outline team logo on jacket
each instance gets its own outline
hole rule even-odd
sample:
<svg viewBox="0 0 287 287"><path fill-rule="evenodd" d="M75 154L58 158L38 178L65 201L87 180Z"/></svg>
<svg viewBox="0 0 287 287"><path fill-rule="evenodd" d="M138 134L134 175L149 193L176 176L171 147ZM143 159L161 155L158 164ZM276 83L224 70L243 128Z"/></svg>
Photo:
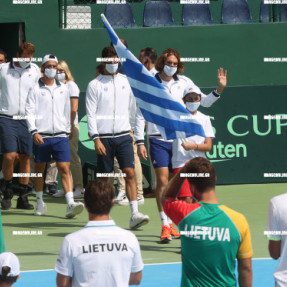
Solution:
<svg viewBox="0 0 287 287"><path fill-rule="evenodd" d="M107 92L108 90L107 86L106 88L105 86L104 91Z"/></svg>
<svg viewBox="0 0 287 287"><path fill-rule="evenodd" d="M41 92L41 96L45 96L47 94L45 92Z"/></svg>
<svg viewBox="0 0 287 287"><path fill-rule="evenodd" d="M122 86L122 89L125 89L125 86Z"/></svg>

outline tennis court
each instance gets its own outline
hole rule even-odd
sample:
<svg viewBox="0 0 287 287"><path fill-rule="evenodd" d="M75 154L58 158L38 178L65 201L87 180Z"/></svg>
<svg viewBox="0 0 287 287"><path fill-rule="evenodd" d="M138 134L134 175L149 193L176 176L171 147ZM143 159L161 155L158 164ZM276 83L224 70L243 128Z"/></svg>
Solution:
<svg viewBox="0 0 287 287"><path fill-rule="evenodd" d="M25 287L33 285L50 286L56 286L55 281L56 274L53 270L63 237L67 234L76 231L86 224L87 218L87 211L83 212L80 216L70 220L64 219L66 204L64 198L55 198L45 195L44 199L48 207L48 215L44 217L34 216L31 211L20 210L14 209L17 200L13 199L13 209L6 211L2 211L2 218L6 245L6 249L15 253L20 259L22 275L16 286ZM254 253L253 268L254 286L273 286L273 278L272 274L277 265L276 261L269 258L267 247L268 242L264 235L266 228L267 215L270 198L286 191L287 184L281 183L279 184L265 184L221 186L217 186L217 193L220 202L244 214L250 225ZM145 204L140 206L140 210L149 215L151 219L150 223L143 228L134 232L140 242L143 259L146 265L143 274L143 280L140 286L179 286L181 273L180 240L174 240L169 244L163 244L159 243L160 222L154 198L145 199ZM118 225L124 228L128 228L130 211L128 206L114 206L111 215ZM31 195L31 203L35 204L36 198ZM24 235L23 233L33 233L37 235Z"/></svg>

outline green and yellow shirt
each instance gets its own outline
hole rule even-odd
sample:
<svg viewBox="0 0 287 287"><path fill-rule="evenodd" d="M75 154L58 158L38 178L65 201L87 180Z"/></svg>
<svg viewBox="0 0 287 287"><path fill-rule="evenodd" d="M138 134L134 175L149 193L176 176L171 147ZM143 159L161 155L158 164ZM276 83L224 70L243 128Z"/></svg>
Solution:
<svg viewBox="0 0 287 287"><path fill-rule="evenodd" d="M200 286L209 287L214 286L231 287L236 286L235 265L235 259L251 258L253 254L249 226L245 217L241 214L221 204L209 204L201 202L190 204L184 201L178 201L172 198L167 198L164 203L164 211L178 226L181 234L182 254L182 275L181 286Z"/></svg>

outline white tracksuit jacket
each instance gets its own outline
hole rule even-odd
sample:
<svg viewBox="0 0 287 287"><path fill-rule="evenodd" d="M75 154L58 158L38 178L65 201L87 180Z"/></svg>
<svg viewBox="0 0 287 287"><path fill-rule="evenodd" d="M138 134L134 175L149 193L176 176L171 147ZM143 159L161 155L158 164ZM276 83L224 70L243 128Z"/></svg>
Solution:
<svg viewBox="0 0 287 287"><path fill-rule="evenodd" d="M0 116L12 118L14 116L25 116L25 107L28 94L30 89L34 87L41 76L40 70L38 66L32 63L25 69L23 69L21 74L18 70L16 70L12 62L0 65L0 92L1 96L0 111Z"/></svg>
<svg viewBox="0 0 287 287"><path fill-rule="evenodd" d="M93 140L100 138L109 138L127 135L131 129L130 118L134 118L136 111L135 99L126 76L119 73L113 76L107 75L100 75L89 83L86 93L86 109L88 125L88 130Z"/></svg>
<svg viewBox="0 0 287 287"><path fill-rule="evenodd" d="M26 112L27 122L29 131L32 135L39 133L43 138L52 137L65 137L69 136L71 126L70 122L71 114L70 101L70 97L68 89L66 85L56 80L55 79L56 86L52 92L50 90L42 81L40 78L38 82L34 88L30 90L27 100L26 107Z"/></svg>

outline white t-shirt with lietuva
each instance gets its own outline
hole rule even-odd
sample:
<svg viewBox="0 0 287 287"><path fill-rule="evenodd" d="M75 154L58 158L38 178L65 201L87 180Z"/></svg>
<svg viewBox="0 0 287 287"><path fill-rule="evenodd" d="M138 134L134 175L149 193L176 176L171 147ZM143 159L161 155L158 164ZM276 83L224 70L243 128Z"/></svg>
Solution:
<svg viewBox="0 0 287 287"><path fill-rule="evenodd" d="M206 158L205 152L199 151L198 150L186 151L182 146L183 141L181 139L177 139L173 141L172 160L172 167L174 168L178 168L183 167L186 162L193 158L197 157L201 157ZM214 138L215 136L212 127L210 119L211 118L198 111L195 115L190 114L190 118L197 120L197 122L201 124L203 129L206 136L207 137ZM196 144L203 144L205 140L205 138L198 135L195 135L184 139L185 142L188 142Z"/></svg>
<svg viewBox="0 0 287 287"><path fill-rule="evenodd" d="M66 276L72 277L72 287L120 287L129 286L130 273L135 273L140 271L144 268L138 241L134 234L115 225L114 220L106 220L104 221L89 221L87 225L82 229L66 236L62 244L61 249L55 267L56 272Z"/></svg>
<svg viewBox="0 0 287 287"><path fill-rule="evenodd" d="M70 97L70 99L79 99L80 90L79 89L77 85L74 81L68 81L66 84L69 91ZM74 121L74 125L77 125L78 123L78 113L77 111L76 116Z"/></svg>
<svg viewBox="0 0 287 287"><path fill-rule="evenodd" d="M287 239L286 241L287 235L287 193L280 195L272 198L270 202L269 208L267 230L268 234L267 236L269 240L277 241L281 240L281 255L279 260L279 264L274 272L274 276L276 283L276 287L287 287Z"/></svg>

